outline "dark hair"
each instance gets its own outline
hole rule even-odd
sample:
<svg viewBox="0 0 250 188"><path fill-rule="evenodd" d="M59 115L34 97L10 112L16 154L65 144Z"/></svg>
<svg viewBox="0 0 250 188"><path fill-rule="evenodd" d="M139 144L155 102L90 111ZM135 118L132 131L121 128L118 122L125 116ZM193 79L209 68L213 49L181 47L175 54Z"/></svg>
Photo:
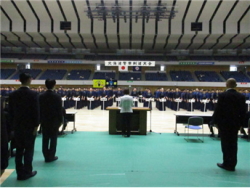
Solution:
<svg viewBox="0 0 250 188"><path fill-rule="evenodd" d="M124 93L125 95L129 94L129 89L124 89Z"/></svg>
<svg viewBox="0 0 250 188"><path fill-rule="evenodd" d="M56 85L56 81L53 79L54 80L50 79L46 79L45 84L47 89L54 89L52 88Z"/></svg>
<svg viewBox="0 0 250 188"><path fill-rule="evenodd" d="M22 73L19 75L19 79L22 84L24 84L28 82L28 81L31 77L32 76L28 73Z"/></svg>

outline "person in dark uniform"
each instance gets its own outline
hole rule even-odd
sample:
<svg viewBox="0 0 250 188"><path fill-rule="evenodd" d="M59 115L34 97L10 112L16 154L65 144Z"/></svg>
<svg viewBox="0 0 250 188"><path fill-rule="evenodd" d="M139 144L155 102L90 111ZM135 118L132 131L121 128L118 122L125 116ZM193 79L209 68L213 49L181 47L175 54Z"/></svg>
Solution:
<svg viewBox="0 0 250 188"><path fill-rule="evenodd" d="M138 100L138 96L139 96L136 88L133 88L133 90L130 95L134 98L137 98ZM134 101L134 106L137 107L138 107L138 101Z"/></svg>
<svg viewBox="0 0 250 188"><path fill-rule="evenodd" d="M122 90L120 89L122 88L118 88L118 89L115 93L115 98L118 98L123 96L124 95ZM119 106L119 102L117 100L116 105L117 106Z"/></svg>
<svg viewBox="0 0 250 188"><path fill-rule="evenodd" d="M221 140L221 145L223 156L223 163L217 163L217 166L226 170L230 171L234 171L237 163L237 144L238 132L240 128L244 123L246 113L245 104L245 97L234 89L237 87L236 80L233 78L229 78L226 83L227 90L219 95L217 106L215 110L212 118L213 122L211 123L217 124L220 132Z"/></svg>
<svg viewBox="0 0 250 188"><path fill-rule="evenodd" d="M104 99L105 100L106 98L106 101L102 102L104 101L101 101L101 108L102 110L107 108L108 104L109 100L108 102L109 96L109 94L107 89L105 88L107 87L103 87L103 90L99 91L99 95L100 99Z"/></svg>
<svg viewBox="0 0 250 188"><path fill-rule="evenodd" d="M143 107L147 107L151 109L152 111L152 101L146 101L146 99L150 99L154 97L153 96L150 89L146 89L148 90L144 93L143 99L144 103L143 102Z"/></svg>
<svg viewBox="0 0 250 188"><path fill-rule="evenodd" d="M74 104L75 109L80 109L81 107L81 96L80 89L76 88L73 96ZM78 97L79 101L77 101L76 97L77 99ZM75 98L76 100L74 100Z"/></svg>
<svg viewBox="0 0 250 188"><path fill-rule="evenodd" d="M93 101L89 101L87 102L88 106L88 109L91 110L95 108L96 106L96 101L97 103L96 98L96 94L91 87L90 89L89 87L89 91L87 93L87 98L92 98L95 100Z"/></svg>
<svg viewBox="0 0 250 188"><path fill-rule="evenodd" d="M181 93L179 89L177 87L175 91L173 94L173 99L172 110L179 111L178 103L176 102L175 101L175 100L179 100L181 97Z"/></svg>
<svg viewBox="0 0 250 188"><path fill-rule="evenodd" d="M187 102L187 111L194 111L194 102L191 103L191 100L194 100L195 102L195 97L192 90L190 90L189 93L188 92L186 96Z"/></svg>
<svg viewBox="0 0 250 188"><path fill-rule="evenodd" d="M9 96L9 108L10 124L14 129L14 133L16 141L16 156L15 160L16 166L17 180L25 180L34 176L37 174L37 171L33 171L32 163L33 159L34 151L34 145L38 127L39 123L39 106L38 93L28 89L32 79L28 73L20 73L19 79L22 85L19 89L13 92Z"/></svg>
<svg viewBox="0 0 250 188"><path fill-rule="evenodd" d="M206 101L204 100L209 101L210 101L210 99L207 95L206 91L204 90L200 95L200 110L203 112L207 112L208 107L208 103L205 103L201 101Z"/></svg>
<svg viewBox="0 0 250 188"><path fill-rule="evenodd" d="M45 162L51 162L56 160L59 158L58 157L54 155L56 154L57 140L58 130L62 122L62 101L60 96L53 91L54 88L56 84L55 80L46 79L45 83L47 90L45 93L41 94L39 98L40 106L40 111L41 123L43 138L42 145L42 149L45 160Z"/></svg>
<svg viewBox="0 0 250 188"><path fill-rule="evenodd" d="M160 99L162 99L166 97L165 93L163 88L161 88L156 97L157 99L156 103L157 101L157 108L161 111L165 111L165 103L167 102L160 102Z"/></svg>

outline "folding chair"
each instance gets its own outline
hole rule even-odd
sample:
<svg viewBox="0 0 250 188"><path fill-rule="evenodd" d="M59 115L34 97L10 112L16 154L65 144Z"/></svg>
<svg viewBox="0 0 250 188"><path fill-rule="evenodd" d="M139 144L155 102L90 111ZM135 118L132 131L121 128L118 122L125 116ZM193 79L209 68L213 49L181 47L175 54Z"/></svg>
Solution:
<svg viewBox="0 0 250 188"><path fill-rule="evenodd" d="M189 138L190 134L189 133L189 129L196 130L197 130L197 137L199 141L204 142L204 134L203 119L202 117L190 117L188 120L188 124L186 125L184 131L185 129L185 134L186 132L186 128L187 130L187 138L184 139L188 142L190 140ZM201 130L202 128L202 138L201 140L198 136L199 130Z"/></svg>

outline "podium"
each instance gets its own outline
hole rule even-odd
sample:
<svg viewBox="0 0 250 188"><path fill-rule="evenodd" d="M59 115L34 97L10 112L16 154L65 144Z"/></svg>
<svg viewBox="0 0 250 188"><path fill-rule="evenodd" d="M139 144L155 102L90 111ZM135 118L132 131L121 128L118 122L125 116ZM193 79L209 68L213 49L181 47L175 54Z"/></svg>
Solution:
<svg viewBox="0 0 250 188"><path fill-rule="evenodd" d="M75 97L73 99L75 102L75 109L77 109L77 102L81 100L79 99L81 98Z"/></svg>
<svg viewBox="0 0 250 188"><path fill-rule="evenodd" d="M107 100L107 99L108 98L104 97L100 99L103 103L103 110L105 110L104 105Z"/></svg>
<svg viewBox="0 0 250 188"><path fill-rule="evenodd" d="M91 98L87 97L87 101L91 102L90 103L89 109L91 109L91 108L92 103L91 105L92 101L94 101L94 98L90 97Z"/></svg>
<svg viewBox="0 0 250 188"><path fill-rule="evenodd" d="M134 135L132 134L146 135L147 133L147 111L150 111L150 108L144 107L133 107L133 112L131 118L131 134ZM107 107L107 110L109 110L109 134L121 134L122 132L122 126L121 117L120 108L116 107Z"/></svg>
<svg viewBox="0 0 250 188"><path fill-rule="evenodd" d="M166 99L165 98L162 98L158 100L162 103L162 111L166 111L164 109L164 102L166 102Z"/></svg>
<svg viewBox="0 0 250 188"><path fill-rule="evenodd" d="M191 105L191 111L193 111L193 104L195 101L195 99L189 99L188 101Z"/></svg>
<svg viewBox="0 0 250 188"><path fill-rule="evenodd" d="M62 97L61 100L62 98L62 107L64 107L64 102L66 101L66 97Z"/></svg>
<svg viewBox="0 0 250 188"><path fill-rule="evenodd" d="M248 105L248 111L250 111L250 100L246 100L246 104Z"/></svg>
<svg viewBox="0 0 250 188"><path fill-rule="evenodd" d="M177 111L179 111L179 103L183 101L181 100L183 99L178 98L174 99L174 102L177 102Z"/></svg>
<svg viewBox="0 0 250 188"><path fill-rule="evenodd" d="M206 104L210 102L208 101L210 100L204 99L200 101L203 103L204 103L204 113L206 109Z"/></svg>

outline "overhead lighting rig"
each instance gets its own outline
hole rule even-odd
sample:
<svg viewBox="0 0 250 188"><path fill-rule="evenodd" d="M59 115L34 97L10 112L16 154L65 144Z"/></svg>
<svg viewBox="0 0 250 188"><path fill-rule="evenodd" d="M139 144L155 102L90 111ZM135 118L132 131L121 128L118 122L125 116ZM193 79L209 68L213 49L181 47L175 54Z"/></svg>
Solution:
<svg viewBox="0 0 250 188"><path fill-rule="evenodd" d="M136 23L139 19L145 19L147 23L150 19L155 19L158 21L160 21L164 19L173 19L176 15L177 12L176 7L164 5L155 5L153 6L145 4L141 6L133 6L131 11L130 6L121 6L117 3L113 5L106 5L103 3L100 4L98 4L94 7L92 7L85 11L87 14L88 18L101 20L112 19L114 23L118 19L119 19L123 18L125 23L128 19L134 19Z"/></svg>

